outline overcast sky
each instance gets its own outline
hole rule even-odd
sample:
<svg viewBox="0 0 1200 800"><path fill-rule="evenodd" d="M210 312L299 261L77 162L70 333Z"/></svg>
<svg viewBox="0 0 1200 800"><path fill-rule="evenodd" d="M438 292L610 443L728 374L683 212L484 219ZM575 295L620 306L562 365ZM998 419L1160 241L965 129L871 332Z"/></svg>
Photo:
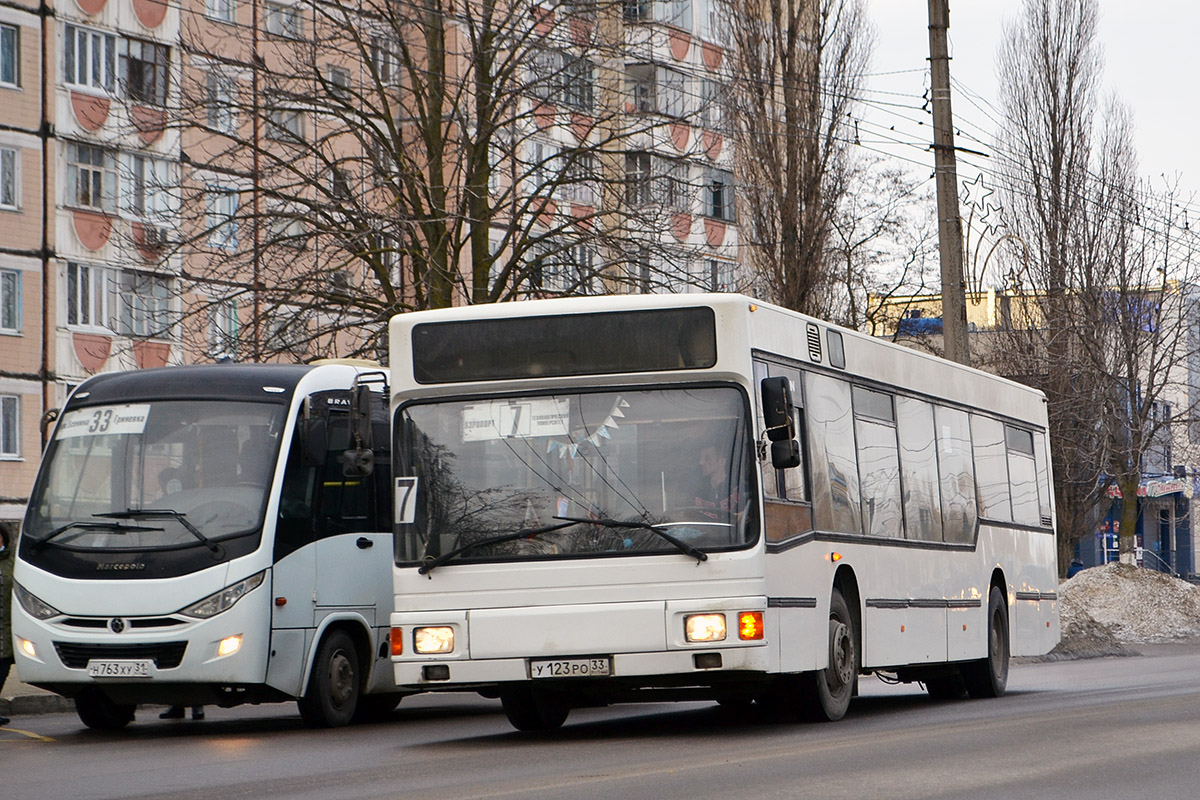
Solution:
<svg viewBox="0 0 1200 800"><path fill-rule="evenodd" d="M1105 56L1103 93L1114 92L1132 109L1141 174L1162 188L1162 175L1179 178L1179 185L1194 211L1200 201L1200 142L1195 118L1200 115L1200 100L1196 78L1197 51L1200 47L1200 4L1170 0L1101 0L1100 36ZM877 46L873 56L865 124L858 134L865 144L923 164L933 164L928 150L930 116L921 112L923 92L928 85L928 0L868 0L870 16L876 27ZM996 97L995 58L1005 24L1018 18L1022 0L950 0L950 40L953 112L960 131L955 145L988 152L994 127ZM960 157L960 177L973 175L972 164L984 169L988 159L963 153ZM883 144L889 138L900 139L900 144Z"/></svg>

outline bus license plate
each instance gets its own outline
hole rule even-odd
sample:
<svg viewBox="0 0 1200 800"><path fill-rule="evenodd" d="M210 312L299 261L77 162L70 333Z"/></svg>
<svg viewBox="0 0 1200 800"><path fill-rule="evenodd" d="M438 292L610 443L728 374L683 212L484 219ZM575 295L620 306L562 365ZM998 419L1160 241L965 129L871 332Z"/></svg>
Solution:
<svg viewBox="0 0 1200 800"><path fill-rule="evenodd" d="M152 660L148 660L89 661L87 667L88 677L99 678L125 678L129 677L144 678L151 678L151 668Z"/></svg>
<svg viewBox="0 0 1200 800"><path fill-rule="evenodd" d="M530 663L530 673L532 679L607 676L611 675L609 658L582 658L574 659L533 660Z"/></svg>

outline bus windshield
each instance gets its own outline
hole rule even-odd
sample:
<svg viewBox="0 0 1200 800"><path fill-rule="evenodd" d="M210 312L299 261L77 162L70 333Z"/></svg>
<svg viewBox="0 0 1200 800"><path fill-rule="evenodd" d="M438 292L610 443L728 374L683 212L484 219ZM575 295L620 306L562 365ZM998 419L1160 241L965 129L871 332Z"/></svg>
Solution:
<svg viewBox="0 0 1200 800"><path fill-rule="evenodd" d="M681 552L680 542L695 551L742 547L758 538L753 484L753 460L745 394L733 387L709 386L550 394L408 405L399 411L396 446L405 475L418 478L416 521L399 527L398 559L408 563L546 558Z"/></svg>
<svg viewBox="0 0 1200 800"><path fill-rule="evenodd" d="M79 408L64 413L46 455L47 465L31 498L23 536L36 547L54 546L74 550L129 551L205 547L217 549L213 542L259 533L276 460L286 406L261 403L172 400Z"/></svg>

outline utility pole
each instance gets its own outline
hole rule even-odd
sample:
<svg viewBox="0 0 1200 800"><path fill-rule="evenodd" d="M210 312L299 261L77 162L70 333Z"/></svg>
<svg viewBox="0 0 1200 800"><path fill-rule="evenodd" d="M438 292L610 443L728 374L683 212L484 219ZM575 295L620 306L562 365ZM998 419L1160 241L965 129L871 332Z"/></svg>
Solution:
<svg viewBox="0 0 1200 800"><path fill-rule="evenodd" d="M931 83L934 134L932 147L934 151L942 293L943 351L944 358L963 364L970 364L963 271L962 233L957 190L957 175L950 92L950 82L947 34L949 23L949 0L928 0Z"/></svg>

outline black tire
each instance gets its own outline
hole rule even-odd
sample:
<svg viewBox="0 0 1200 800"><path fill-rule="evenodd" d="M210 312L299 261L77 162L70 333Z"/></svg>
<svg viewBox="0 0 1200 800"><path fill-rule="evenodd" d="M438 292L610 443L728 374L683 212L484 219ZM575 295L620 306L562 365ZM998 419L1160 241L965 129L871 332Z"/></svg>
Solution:
<svg viewBox="0 0 1200 800"><path fill-rule="evenodd" d="M397 707L407 694L403 693L384 693L362 695L358 700L357 707L353 717L354 722L380 721L387 718Z"/></svg>
<svg viewBox="0 0 1200 800"><path fill-rule="evenodd" d="M73 700L77 714L82 722L89 728L99 730L121 730L134 720L136 705L115 704L105 692L97 688L87 688Z"/></svg>
<svg viewBox="0 0 1200 800"><path fill-rule="evenodd" d="M503 709L510 723L516 729L522 731L550 731L561 727L569 715L570 707L563 698L553 694L535 690L527 685L502 689L500 696Z"/></svg>
<svg viewBox="0 0 1200 800"><path fill-rule="evenodd" d="M829 658L826 669L802 674L801 687L805 696L806 716L814 721L836 721L844 717L854 694L861 661L858 643L859 639L854 619L840 590L835 587L831 598L828 631Z"/></svg>
<svg viewBox="0 0 1200 800"><path fill-rule="evenodd" d="M926 690L932 698L944 700L958 700L967 696L967 689L961 674L953 674L927 678L924 682Z"/></svg>
<svg viewBox="0 0 1200 800"><path fill-rule="evenodd" d="M312 727L340 727L349 724L354 717L361 693L361 679L358 654L352 639L345 631L335 630L324 638L317 652L306 692L298 701L299 711L305 723Z"/></svg>
<svg viewBox="0 0 1200 800"><path fill-rule="evenodd" d="M989 698L1000 697L1005 693L1009 668L1010 649L1009 624L1004 593L994 585L989 592L988 613L987 655L984 659L964 664L961 670L967 693L973 698Z"/></svg>

